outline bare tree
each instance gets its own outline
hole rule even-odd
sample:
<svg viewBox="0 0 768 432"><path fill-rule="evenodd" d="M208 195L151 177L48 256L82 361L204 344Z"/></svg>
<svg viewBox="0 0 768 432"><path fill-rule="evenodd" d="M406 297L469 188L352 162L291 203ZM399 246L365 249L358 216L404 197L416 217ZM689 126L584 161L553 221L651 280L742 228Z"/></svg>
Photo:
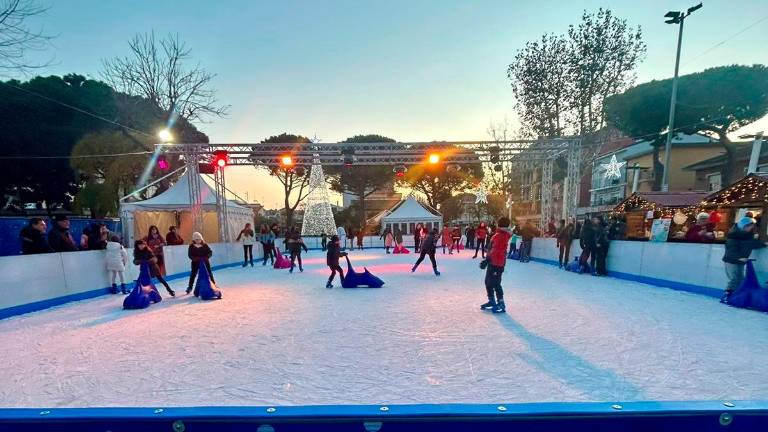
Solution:
<svg viewBox="0 0 768 432"><path fill-rule="evenodd" d="M506 194L510 191L514 171L512 162L501 160L499 163L486 166L485 180L493 193ZM495 143L517 139L518 132L513 131L512 127L506 116L502 121L495 123L491 121L486 132ZM492 144L490 145L485 145L485 150L489 150L493 147L501 147L503 152L503 147L498 144ZM500 171L495 170L497 166L500 167Z"/></svg>
<svg viewBox="0 0 768 432"><path fill-rule="evenodd" d="M153 32L134 36L129 42L131 55L103 61L103 77L114 89L127 94L145 97L164 110L171 119L176 115L191 121L203 122L210 116L221 117L227 114L229 105L218 105L215 90L210 87L216 75L205 70L198 64L187 68L187 63L191 62L191 51L177 34L169 34L163 39L158 40Z"/></svg>
<svg viewBox="0 0 768 432"><path fill-rule="evenodd" d="M31 69L47 66L49 62L41 64L32 64L25 61L27 51L40 50L46 48L51 37L44 35L42 31L32 29L29 25L28 20L43 13L48 9L38 5L35 0L0 0L0 70L10 70L24 73Z"/></svg>

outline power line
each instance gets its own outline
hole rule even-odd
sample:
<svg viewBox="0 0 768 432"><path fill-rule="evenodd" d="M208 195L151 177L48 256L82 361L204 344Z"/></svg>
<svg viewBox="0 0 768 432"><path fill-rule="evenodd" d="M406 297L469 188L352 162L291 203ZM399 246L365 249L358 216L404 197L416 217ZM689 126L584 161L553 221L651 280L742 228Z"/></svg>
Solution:
<svg viewBox="0 0 768 432"><path fill-rule="evenodd" d="M723 45L727 42L756 26L762 22L768 19L768 15L758 20L725 39L717 43L704 51L698 55L682 64L683 67L695 61L709 53L719 47Z"/></svg>

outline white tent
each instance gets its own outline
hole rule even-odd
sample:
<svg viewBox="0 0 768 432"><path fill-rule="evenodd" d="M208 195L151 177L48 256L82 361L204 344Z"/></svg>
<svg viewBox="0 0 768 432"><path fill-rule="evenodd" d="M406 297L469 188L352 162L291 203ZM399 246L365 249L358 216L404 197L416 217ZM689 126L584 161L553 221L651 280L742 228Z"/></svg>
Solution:
<svg viewBox="0 0 768 432"><path fill-rule="evenodd" d="M163 193L144 201L121 203L120 214L122 220L124 235L130 245L135 239L145 237L151 225L157 225L162 235L166 235L169 225L177 226L179 234L189 243L192 231L190 208L189 183L188 177L185 173L176 183ZM216 210L216 191L204 181L201 175L200 188L203 216L203 235L207 243L220 241L217 215ZM228 200L227 211L230 236L233 240L246 223L253 223L253 210Z"/></svg>
<svg viewBox="0 0 768 432"><path fill-rule="evenodd" d="M404 199L385 212L377 215L383 229L389 228L393 229L398 224L403 234L412 234L416 225L420 223L428 229L441 227L442 215L436 210L426 204L422 203L411 195Z"/></svg>

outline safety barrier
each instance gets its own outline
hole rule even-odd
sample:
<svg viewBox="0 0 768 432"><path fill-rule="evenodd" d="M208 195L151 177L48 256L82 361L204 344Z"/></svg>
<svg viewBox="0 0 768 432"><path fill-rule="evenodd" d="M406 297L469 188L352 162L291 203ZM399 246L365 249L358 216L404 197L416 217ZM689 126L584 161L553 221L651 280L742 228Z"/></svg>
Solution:
<svg viewBox="0 0 768 432"><path fill-rule="evenodd" d="M105 266L105 251L86 251L82 252L57 253L34 255L0 257L0 319L48 308L69 302L91 298L109 293L111 282ZM167 279L171 280L189 276L190 261L187 255L188 245L165 246L164 254ZM241 244L225 243L209 244L213 252L211 263L214 268L220 268L241 264L243 259L243 250ZM138 267L132 264L132 249L127 249L130 261L125 273L126 284L131 287L138 274ZM263 256L261 245L255 244L253 252L254 258Z"/></svg>
<svg viewBox="0 0 768 432"><path fill-rule="evenodd" d="M28 409L0 409L0 430L26 431L53 430L60 432L117 431L193 431L197 432L218 431L298 432L395 431L530 431L608 431L643 432L660 430L709 432L714 431L744 432L768 430L768 401L698 401L693 402L569 403L546 403L471 405L451 404L437 405L314 406L266 407L138 408Z"/></svg>

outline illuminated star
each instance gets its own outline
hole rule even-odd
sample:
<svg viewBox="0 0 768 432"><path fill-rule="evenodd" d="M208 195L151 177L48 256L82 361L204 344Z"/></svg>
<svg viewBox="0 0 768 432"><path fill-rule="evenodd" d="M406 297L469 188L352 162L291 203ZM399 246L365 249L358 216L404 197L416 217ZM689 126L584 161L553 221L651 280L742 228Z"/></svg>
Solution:
<svg viewBox="0 0 768 432"><path fill-rule="evenodd" d="M606 171L604 174L605 178L611 178L616 179L621 178L621 169L626 163L625 161L619 162L617 160L616 155L613 155L609 163L605 164L601 164L602 169Z"/></svg>
<svg viewBox="0 0 768 432"><path fill-rule="evenodd" d="M475 203L477 204L482 203L488 203L487 195L489 195L484 187L484 186L481 185L475 193L476 197Z"/></svg>

